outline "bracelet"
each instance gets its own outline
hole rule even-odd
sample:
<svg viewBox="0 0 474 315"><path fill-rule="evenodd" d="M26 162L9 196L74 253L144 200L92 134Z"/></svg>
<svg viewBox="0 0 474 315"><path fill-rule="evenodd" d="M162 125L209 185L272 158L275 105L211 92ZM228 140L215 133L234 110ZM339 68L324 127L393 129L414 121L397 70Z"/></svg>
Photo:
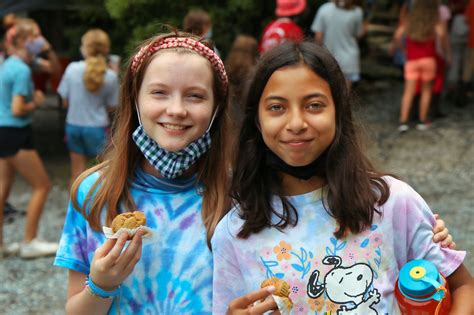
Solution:
<svg viewBox="0 0 474 315"><path fill-rule="evenodd" d="M107 291L101 288L93 282L89 275L87 276L85 281L86 287L89 293L95 296L98 296L102 298L108 298L116 296L120 294L120 284L119 287L112 291Z"/></svg>

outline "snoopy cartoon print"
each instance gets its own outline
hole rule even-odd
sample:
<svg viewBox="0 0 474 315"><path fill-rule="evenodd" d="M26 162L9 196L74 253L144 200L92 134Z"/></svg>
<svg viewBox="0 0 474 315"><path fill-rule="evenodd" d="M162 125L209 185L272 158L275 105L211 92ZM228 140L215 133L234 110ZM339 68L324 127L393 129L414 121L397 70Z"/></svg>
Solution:
<svg viewBox="0 0 474 315"><path fill-rule="evenodd" d="M373 281L373 272L370 266L364 263L357 263L347 267L342 266L342 259L338 256L326 256L323 260L323 264L335 266L331 270L327 272L322 283L319 281L319 270L314 270L309 279L307 287L307 293L309 297L315 299L324 293L333 303L342 304L337 311L337 315L344 315L348 314L357 315L378 315L377 311L371 307L380 302L380 294L376 288L371 289Z"/></svg>

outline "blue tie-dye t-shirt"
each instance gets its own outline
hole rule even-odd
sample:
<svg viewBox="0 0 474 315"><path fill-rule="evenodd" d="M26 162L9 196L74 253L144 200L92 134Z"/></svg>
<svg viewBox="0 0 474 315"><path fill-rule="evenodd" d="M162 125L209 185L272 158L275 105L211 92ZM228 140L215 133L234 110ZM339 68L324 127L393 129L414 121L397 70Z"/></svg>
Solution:
<svg viewBox="0 0 474 315"><path fill-rule="evenodd" d="M199 193L199 187L196 183L196 176L185 180L176 180L158 179L138 169L131 187L131 193L137 206L137 210L145 213L148 225L154 232L153 242L143 242L142 256L129 277L122 283L120 296L115 298L108 314L137 314L211 314L212 286L212 256L206 242L205 228L201 218L202 197ZM88 275L95 250L105 242L104 233L93 230L80 212L76 211L70 203L68 210L63 232L54 265L83 273ZM98 178L99 173L95 173L83 180L78 190L78 201L81 206L87 194ZM102 223L106 212L102 212Z"/></svg>

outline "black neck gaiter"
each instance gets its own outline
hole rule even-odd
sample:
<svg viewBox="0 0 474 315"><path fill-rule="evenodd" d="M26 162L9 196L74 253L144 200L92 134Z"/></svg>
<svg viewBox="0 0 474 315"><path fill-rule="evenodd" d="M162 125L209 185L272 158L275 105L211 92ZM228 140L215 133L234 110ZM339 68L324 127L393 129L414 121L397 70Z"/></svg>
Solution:
<svg viewBox="0 0 474 315"><path fill-rule="evenodd" d="M281 159L274 153L270 149L266 148L265 153L265 162L266 166L274 170L279 171L300 179L307 180L314 176L324 174L324 154L309 164L304 166L297 167L289 165Z"/></svg>

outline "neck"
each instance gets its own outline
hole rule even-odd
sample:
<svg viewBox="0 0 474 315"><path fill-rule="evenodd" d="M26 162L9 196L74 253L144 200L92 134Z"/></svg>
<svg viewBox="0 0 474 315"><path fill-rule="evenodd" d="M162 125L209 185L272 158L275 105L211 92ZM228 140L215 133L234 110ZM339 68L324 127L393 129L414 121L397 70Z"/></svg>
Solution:
<svg viewBox="0 0 474 315"><path fill-rule="evenodd" d="M314 176L307 180L303 180L282 172L279 172L282 179L282 183L284 195L288 196L299 195L313 191L322 187L326 184L325 178L318 176Z"/></svg>

